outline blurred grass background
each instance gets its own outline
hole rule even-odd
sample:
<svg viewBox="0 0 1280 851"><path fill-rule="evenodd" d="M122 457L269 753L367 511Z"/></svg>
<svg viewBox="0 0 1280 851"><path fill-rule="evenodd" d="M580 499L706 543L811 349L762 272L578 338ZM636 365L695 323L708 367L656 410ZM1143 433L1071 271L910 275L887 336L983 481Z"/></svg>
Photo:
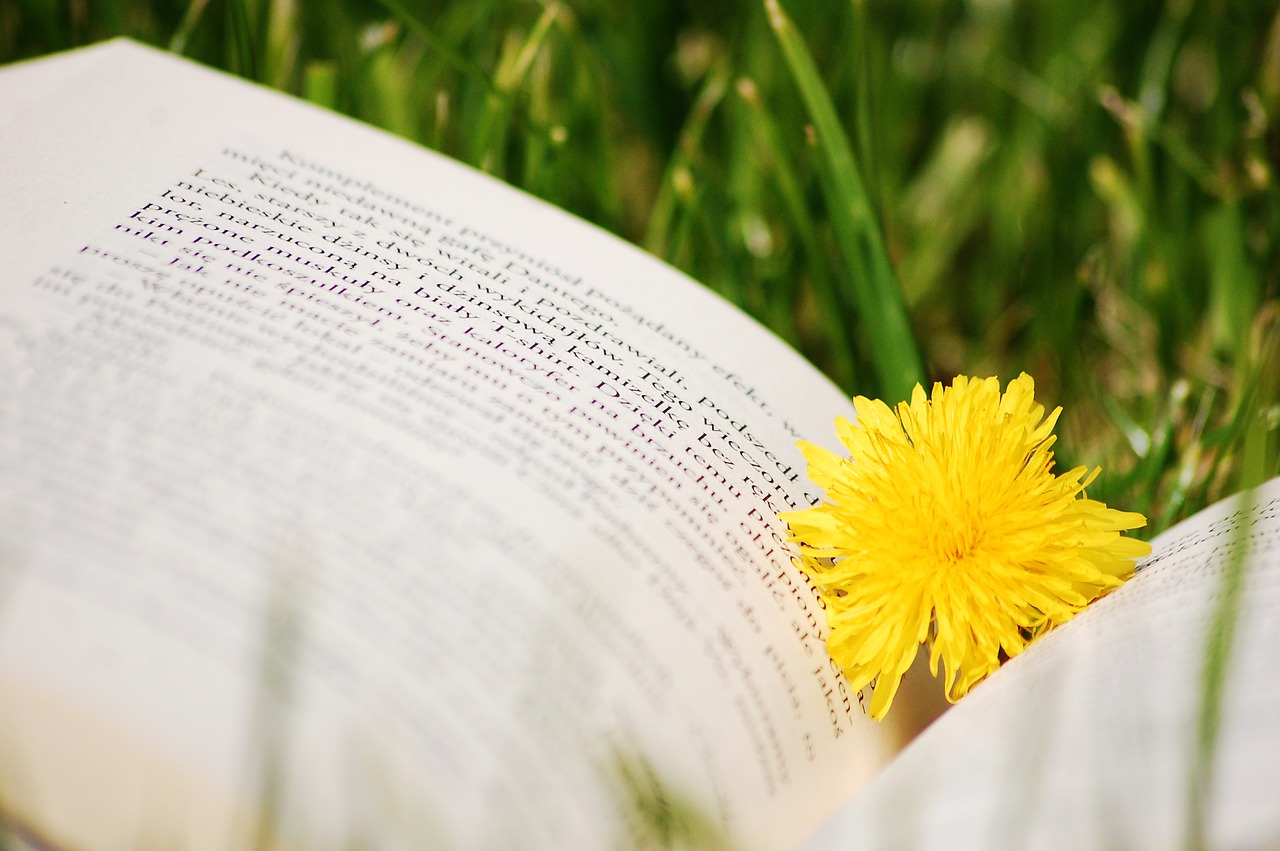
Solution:
<svg viewBox="0 0 1280 851"><path fill-rule="evenodd" d="M614 231L688 272L768 324L851 393L901 399L914 381L1030 371L1047 406L1063 405L1058 464L1103 465L1090 495L1147 514L1155 531L1228 493L1280 472L1280 12L1274 0L1023 0L898 0L608 3L601 0L478 0L414 4L404 0L75 0L6 0L0 7L0 63L126 34L286 90L443 151Z"/></svg>

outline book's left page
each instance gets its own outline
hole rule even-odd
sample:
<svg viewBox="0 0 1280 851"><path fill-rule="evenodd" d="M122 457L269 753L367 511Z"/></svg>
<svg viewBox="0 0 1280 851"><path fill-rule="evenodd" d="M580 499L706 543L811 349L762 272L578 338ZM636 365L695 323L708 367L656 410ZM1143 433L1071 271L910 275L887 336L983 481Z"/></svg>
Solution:
<svg viewBox="0 0 1280 851"><path fill-rule="evenodd" d="M829 441L832 413L852 413L836 389L776 338L713 294L631 246L468 168L356 123L153 50L122 42L94 48L1 126L0 289L0 783L6 807L57 840L95 848L242 838L233 815L270 815L306 847L396 840L431 847L607 847L640 837L650 822L761 849L794 846L885 760L888 736L867 719L824 653L822 609L790 558L775 511L814 503L794 440Z"/></svg>
<svg viewBox="0 0 1280 851"><path fill-rule="evenodd" d="M9 123L18 120L27 109L36 107L61 88L81 77L99 58L93 51L80 50L61 53L35 59L26 60L5 67L0 75L0 123Z"/></svg>

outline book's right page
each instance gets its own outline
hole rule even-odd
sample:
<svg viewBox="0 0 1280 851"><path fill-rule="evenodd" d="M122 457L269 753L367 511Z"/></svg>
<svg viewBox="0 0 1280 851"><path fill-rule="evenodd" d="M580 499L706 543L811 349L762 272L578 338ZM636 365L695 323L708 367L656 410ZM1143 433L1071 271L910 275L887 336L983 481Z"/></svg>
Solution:
<svg viewBox="0 0 1280 851"><path fill-rule="evenodd" d="M1280 846L1280 794L1275 781L1280 762L1280 683L1273 654L1280 641L1280 478L1249 493L1218 504L1161 535L1135 578L1009 663L931 727L809 845L810 849L895 848L1255 848ZM1220 720L1208 794L1194 799L1191 788L1204 689L1206 648L1222 607L1224 577L1242 552L1247 559L1220 701ZM1193 822L1196 808L1203 814L1203 836Z"/></svg>

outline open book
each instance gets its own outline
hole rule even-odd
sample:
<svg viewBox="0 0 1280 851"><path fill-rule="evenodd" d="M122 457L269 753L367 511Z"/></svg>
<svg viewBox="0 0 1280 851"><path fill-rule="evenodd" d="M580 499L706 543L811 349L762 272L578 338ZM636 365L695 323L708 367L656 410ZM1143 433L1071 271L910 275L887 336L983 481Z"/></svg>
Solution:
<svg viewBox="0 0 1280 851"><path fill-rule="evenodd" d="M894 761L891 732L869 720L825 654L823 610L791 558L776 512L816 503L795 440L834 444L831 422L852 407L817 371L739 311L643 252L468 168L357 123L123 40L0 70L0 281L0 805L29 838L74 848L226 848L282 838L290 847L599 848L682 842L748 849L1055 844L1077 847L1111 835L1144 847L1170 844L1181 824L1205 626L1227 554L1251 549L1207 829L1237 847L1280 839L1280 805L1271 785L1280 757L1280 691L1266 651L1280 640L1280 486L1261 489L1248 516L1225 505L1161 537L1144 573L996 674Z"/></svg>

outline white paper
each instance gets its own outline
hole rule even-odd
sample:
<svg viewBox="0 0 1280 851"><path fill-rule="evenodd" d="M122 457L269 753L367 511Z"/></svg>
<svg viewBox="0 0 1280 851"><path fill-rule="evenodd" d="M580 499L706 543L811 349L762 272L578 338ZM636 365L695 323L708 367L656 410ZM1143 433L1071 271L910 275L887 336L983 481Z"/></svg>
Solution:
<svg viewBox="0 0 1280 851"><path fill-rule="evenodd" d="M7 678L68 707L90 707L98 723L220 789L238 790L266 755L259 728L279 717L289 784L286 821L330 838L393 821L358 811L390 806L369 788L410 788L413 811L433 813L409 832L462 847L602 847L617 841L621 764L690 801L746 849L795 844L883 761L887 737L865 717L824 654L822 611L786 552L775 511L814 502L794 439L829 441L832 416L851 411L838 392L788 348L721 300L640 251L460 165L323 111L128 43L114 43L56 97L0 129L7 185L0 203L0 250L6 258L0 322L0 546L17 569L4 615L0 659ZM276 621L294 625L272 644L286 661L263 691L263 631Z"/></svg>

